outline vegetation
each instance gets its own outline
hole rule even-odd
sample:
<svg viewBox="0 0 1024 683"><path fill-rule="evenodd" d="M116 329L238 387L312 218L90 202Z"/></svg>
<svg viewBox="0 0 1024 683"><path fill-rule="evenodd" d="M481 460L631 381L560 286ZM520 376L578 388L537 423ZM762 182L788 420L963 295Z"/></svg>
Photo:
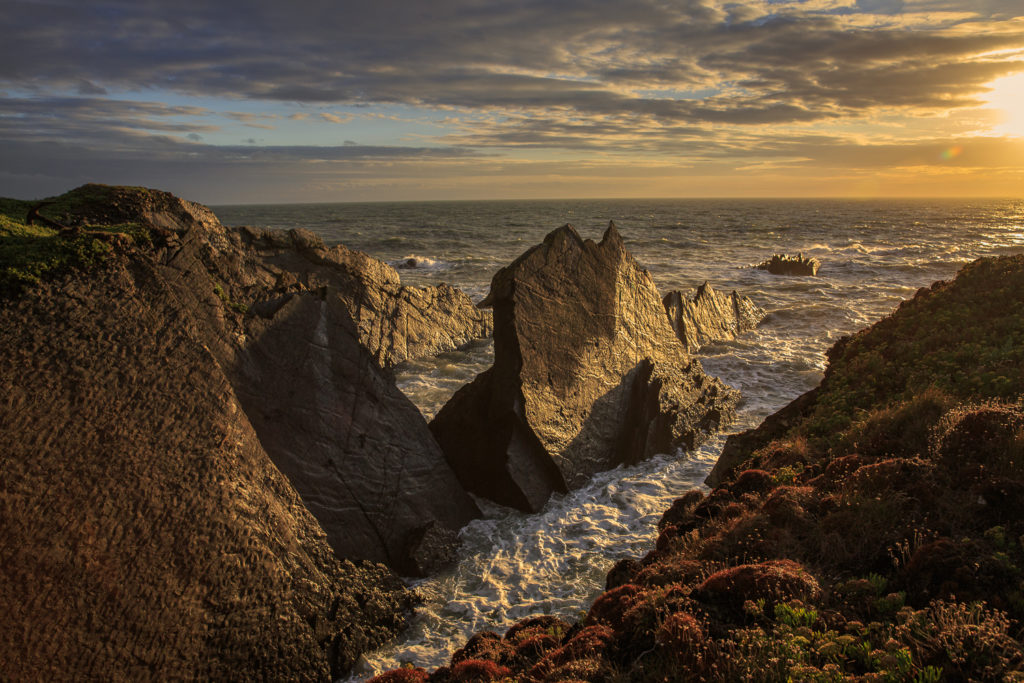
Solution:
<svg viewBox="0 0 1024 683"><path fill-rule="evenodd" d="M477 667L471 680L451 666L423 674L423 680L612 681L1024 681L1024 280L1024 255L972 263L953 281L924 290L885 320L832 348L828 373L803 418L751 448L746 461L707 496L692 490L663 515L655 549L640 561L622 561L609 575L609 590L596 599L585 618L556 635L523 639L526 623L503 636L473 637L473 659L491 661L494 668Z"/></svg>
<svg viewBox="0 0 1024 683"><path fill-rule="evenodd" d="M27 221L29 211L39 203L0 198L0 297L17 296L27 287L43 281L53 280L73 270L90 270L102 265L118 244L149 244L151 240L150 232L141 224L134 222L117 222L105 224L67 221L69 217L86 215L87 207L100 202L100 192L88 189L103 186L85 186L60 197L39 209L39 214L59 224L66 221L76 229L63 231L36 221L30 226Z"/></svg>

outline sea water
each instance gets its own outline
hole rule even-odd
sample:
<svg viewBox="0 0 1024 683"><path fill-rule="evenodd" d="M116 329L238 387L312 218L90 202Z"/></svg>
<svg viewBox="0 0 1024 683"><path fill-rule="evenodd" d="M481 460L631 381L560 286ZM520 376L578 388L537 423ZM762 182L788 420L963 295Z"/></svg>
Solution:
<svg viewBox="0 0 1024 683"><path fill-rule="evenodd" d="M689 290L708 280L720 292L740 291L768 313L759 327L735 341L706 346L699 355L706 371L743 392L738 419L728 431L745 430L819 382L825 366L825 352L837 338L868 326L926 285L950 277L974 258L1024 251L1024 201L622 200L577 200L286 205L216 207L215 211L224 224L311 229L329 244L342 243L398 266L414 261L416 267L398 269L405 284L449 282L479 301L486 295L492 275L561 224L572 223L584 238L599 240L610 219L616 223L630 253L650 272L662 295L673 289ZM351 680L360 680L408 661L424 667L442 666L470 634L488 629L500 633L522 618L542 612L574 619L603 588L606 571L620 558L641 556L653 546L658 518L677 496L701 484L725 443L721 434L691 453L665 453L639 465L597 474L585 488L554 497L540 513L528 514L481 502L486 516L462 529L462 561L447 573L412 583L424 599L403 639L363 658ZM457 389L490 365L494 349L484 340L460 351L408 363L397 370L397 383L429 420ZM802 254L822 261L818 277L779 277L751 267L775 253Z"/></svg>

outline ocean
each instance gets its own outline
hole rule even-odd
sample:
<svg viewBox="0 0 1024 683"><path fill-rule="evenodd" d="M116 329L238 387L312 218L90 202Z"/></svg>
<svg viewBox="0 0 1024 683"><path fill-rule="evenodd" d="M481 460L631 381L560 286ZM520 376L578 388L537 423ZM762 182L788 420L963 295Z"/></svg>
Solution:
<svg viewBox="0 0 1024 683"><path fill-rule="evenodd" d="M961 266L979 257L1024 251L1024 200L546 200L236 206L213 207L222 223L288 229L302 226L320 234L328 244L342 243L396 265L415 260L416 268L398 270L406 284L451 283L479 301L486 295L492 275L561 224L572 223L583 237L598 240L613 219L633 256L649 271L662 294L673 289L689 290L708 280L719 292L740 291L768 312L758 328L735 341L707 346L698 354L706 371L741 391L740 417L727 433L749 428L819 382L825 367L825 352L837 338L871 325L925 285L952 277ZM639 465L597 474L586 487L552 499L540 513L527 514L484 503L485 516L462 530L463 560L448 573L412 583L425 599L403 640L362 658L351 680L358 681L408 661L427 668L443 665L471 634L489 629L500 633L522 618L541 612L576 618L603 588L606 571L620 558L641 556L653 546L657 521L675 498L701 484L724 444L724 433L692 453L665 453ZM489 366L494 349L488 341L466 349L406 364L396 371L396 382L429 420L455 391ZM818 278L781 277L750 268L777 252L817 257L822 263Z"/></svg>

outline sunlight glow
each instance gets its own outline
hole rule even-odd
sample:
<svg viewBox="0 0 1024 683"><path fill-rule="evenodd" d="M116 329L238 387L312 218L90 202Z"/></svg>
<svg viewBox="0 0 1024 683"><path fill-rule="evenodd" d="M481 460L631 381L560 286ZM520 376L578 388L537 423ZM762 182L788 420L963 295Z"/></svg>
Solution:
<svg viewBox="0 0 1024 683"><path fill-rule="evenodd" d="M1024 72L1015 74L998 79L988 85L993 89L985 97L991 107L999 111L1000 115L999 122L992 131L1014 137L1024 137Z"/></svg>

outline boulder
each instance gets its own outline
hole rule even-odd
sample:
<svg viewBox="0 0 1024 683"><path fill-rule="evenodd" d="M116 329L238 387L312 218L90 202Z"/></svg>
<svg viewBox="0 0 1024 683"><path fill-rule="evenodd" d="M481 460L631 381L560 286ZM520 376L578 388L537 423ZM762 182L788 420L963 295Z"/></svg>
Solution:
<svg viewBox="0 0 1024 683"><path fill-rule="evenodd" d="M742 332L754 329L764 316L764 311L755 305L752 300L733 291L729 296L716 292L707 281L690 294L684 294L679 291L670 291L662 300L671 324L677 336L691 353L712 342L733 340Z"/></svg>
<svg viewBox="0 0 1024 683"><path fill-rule="evenodd" d="M704 373L698 361L690 357L673 332L649 272L637 266L612 223L599 244L581 238L571 225L562 226L493 277L489 295L482 304L494 307L495 360L493 366L457 392L433 420L430 427L464 486L473 493L522 510L539 510L553 493L581 486L593 473L681 447L692 448L733 417L738 394Z"/></svg>
<svg viewBox="0 0 1024 683"><path fill-rule="evenodd" d="M795 256L775 254L769 259L756 266L757 269L766 270L770 273L777 275L802 276L816 276L820 267L820 261L816 258L805 258L801 253Z"/></svg>

